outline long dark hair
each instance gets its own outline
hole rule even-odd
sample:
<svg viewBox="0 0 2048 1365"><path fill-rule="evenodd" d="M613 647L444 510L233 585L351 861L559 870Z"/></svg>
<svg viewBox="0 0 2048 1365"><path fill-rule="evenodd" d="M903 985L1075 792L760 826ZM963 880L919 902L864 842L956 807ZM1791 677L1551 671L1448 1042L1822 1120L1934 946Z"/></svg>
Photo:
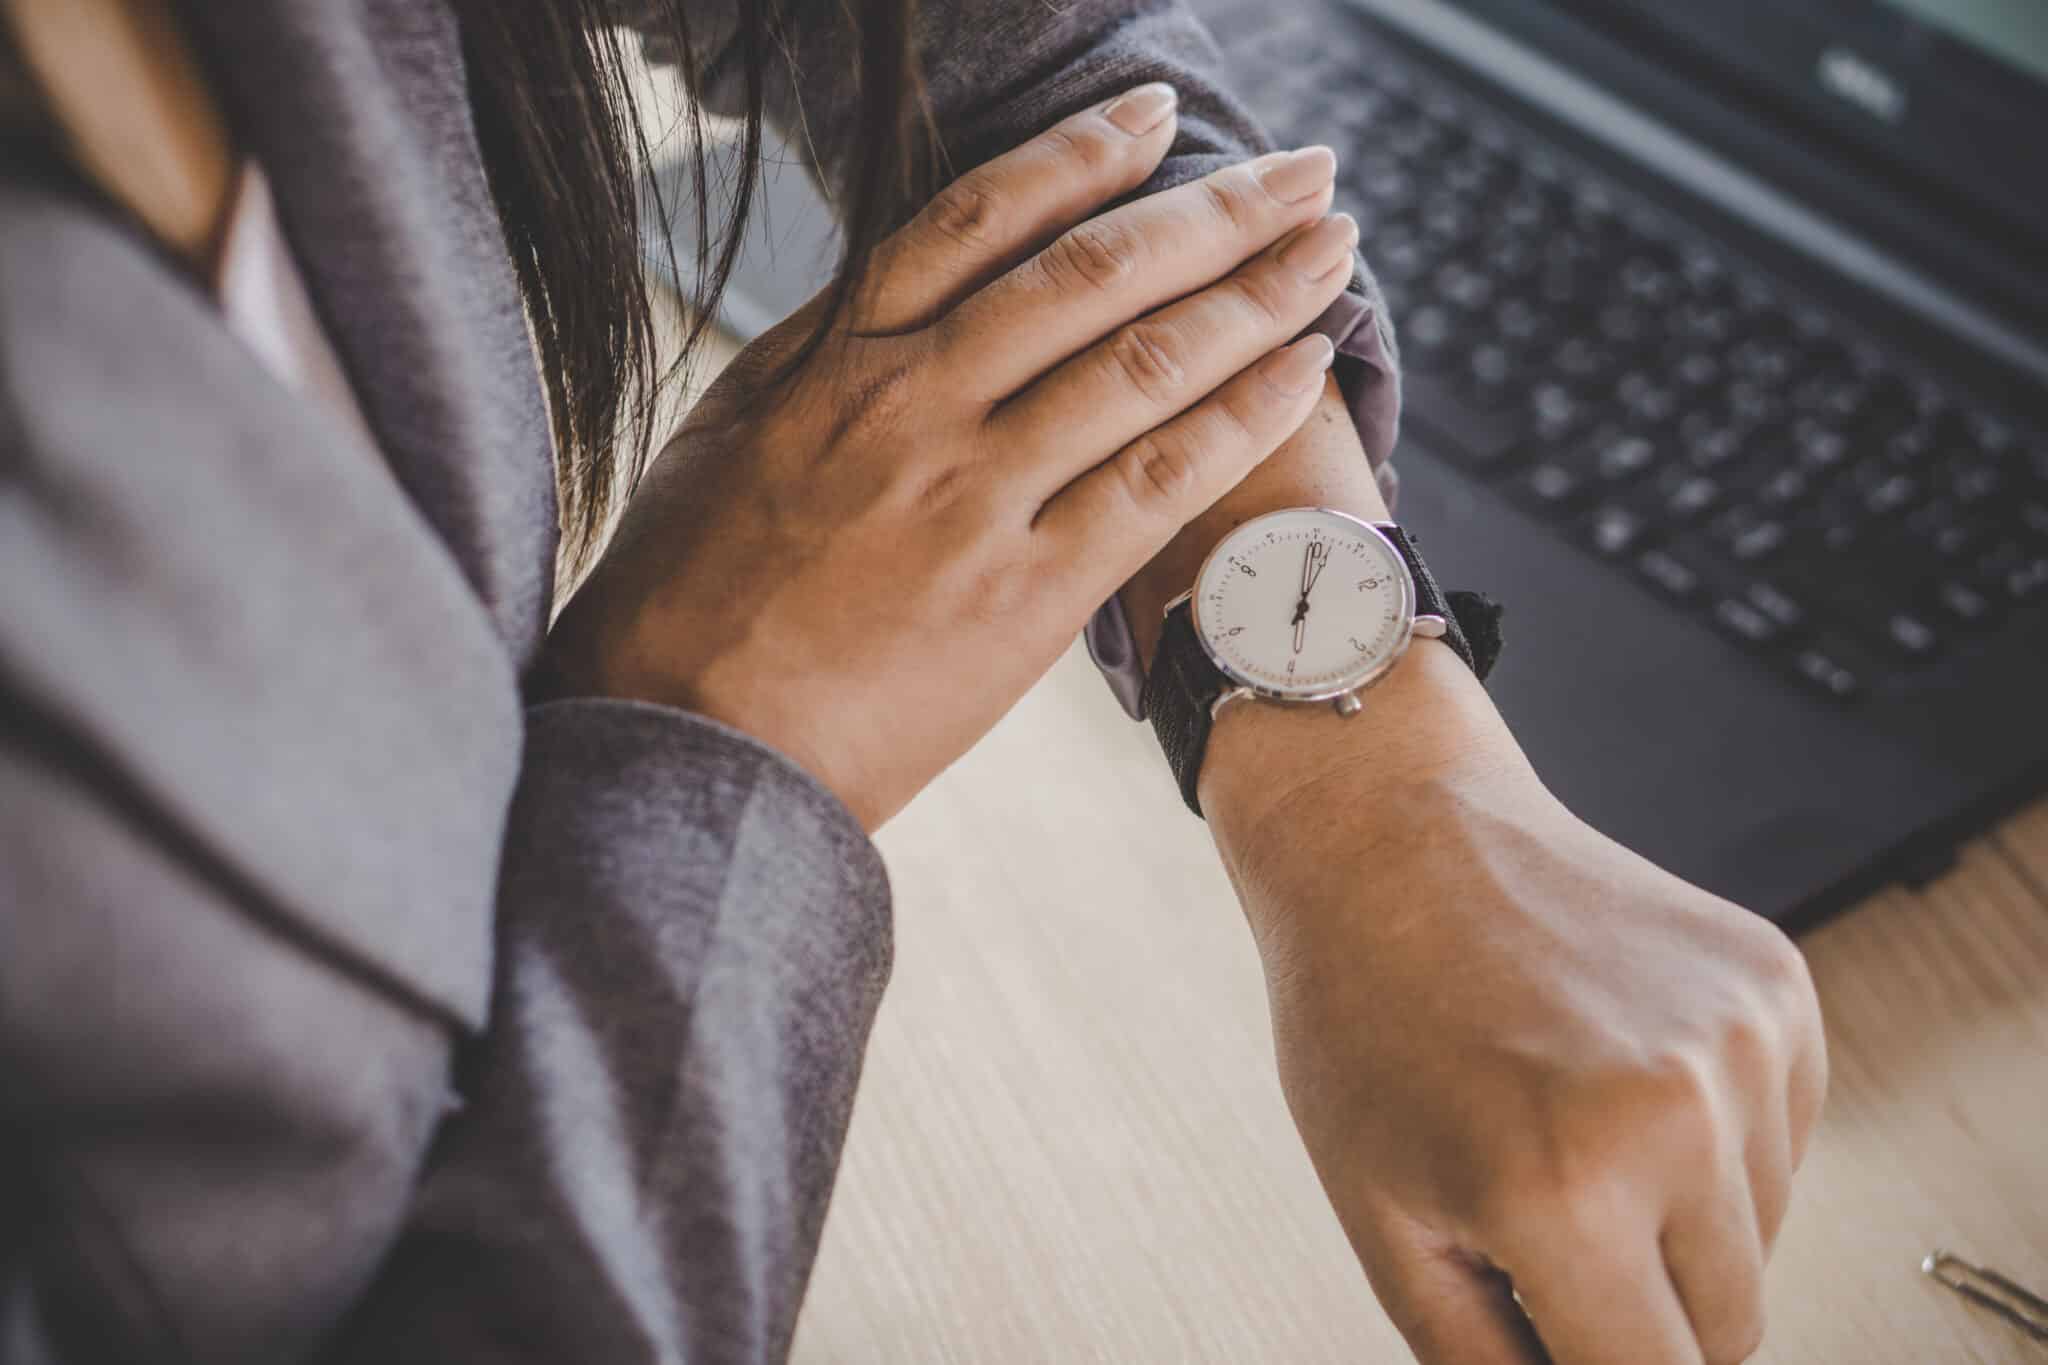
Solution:
<svg viewBox="0 0 2048 1365"><path fill-rule="evenodd" d="M737 10L735 31L720 61L736 63L742 102L738 173L719 184L708 170L705 119L697 100L705 56L691 27L686 0L629 0L644 32L653 17L677 53L688 102L678 131L691 178L696 258L674 278L694 281L693 314L679 355L663 359L643 274L645 243L670 244L675 211L646 174L653 150L631 80L633 38L606 24L624 8L620 0L456 0L484 161L536 338L553 417L565 569L573 571L600 540L612 507L635 483L653 446L664 391L689 369L734 269L757 189L769 84L793 47L787 7L804 2L845 28L858 91L846 203L838 205L845 251L816 338L843 307L873 247L930 188L938 159L911 44L911 0L719 0Z"/></svg>

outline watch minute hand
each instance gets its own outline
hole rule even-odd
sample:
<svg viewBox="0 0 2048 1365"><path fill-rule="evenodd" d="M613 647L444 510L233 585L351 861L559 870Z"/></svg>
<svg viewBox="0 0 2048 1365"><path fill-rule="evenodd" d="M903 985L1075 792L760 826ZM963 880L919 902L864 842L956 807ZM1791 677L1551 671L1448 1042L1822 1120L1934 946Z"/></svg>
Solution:
<svg viewBox="0 0 2048 1365"><path fill-rule="evenodd" d="M1311 547L1313 562L1306 575L1303 587L1303 594L1305 598L1313 588L1328 560L1329 554L1328 546L1321 542L1314 542Z"/></svg>

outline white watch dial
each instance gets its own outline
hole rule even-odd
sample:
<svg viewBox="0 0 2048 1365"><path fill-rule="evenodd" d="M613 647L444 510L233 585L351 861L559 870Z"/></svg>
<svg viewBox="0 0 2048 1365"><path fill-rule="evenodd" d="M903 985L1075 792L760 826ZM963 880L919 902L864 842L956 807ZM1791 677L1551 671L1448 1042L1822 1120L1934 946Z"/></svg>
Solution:
<svg viewBox="0 0 2048 1365"><path fill-rule="evenodd" d="M1198 577L1191 605L1196 631L1214 662L1234 681L1271 696L1294 700L1324 699L1360 687L1384 673L1407 647L1414 612L1412 579L1391 543L1370 524L1328 509L1302 508L1271 513L1237 527L1211 554Z"/></svg>

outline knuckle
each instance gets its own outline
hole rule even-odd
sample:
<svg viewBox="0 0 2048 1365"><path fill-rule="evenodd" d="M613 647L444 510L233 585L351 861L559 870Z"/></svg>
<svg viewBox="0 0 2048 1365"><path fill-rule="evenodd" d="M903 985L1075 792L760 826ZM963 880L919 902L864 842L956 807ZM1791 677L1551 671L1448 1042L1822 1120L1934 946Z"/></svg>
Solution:
<svg viewBox="0 0 2048 1365"><path fill-rule="evenodd" d="M1741 1147L1728 1092L1731 1064L1724 1040L1670 1051L1650 1066L1640 1096L1636 1121L1624 1126L1646 1140L1641 1152L1656 1152L1676 1168L1705 1171L1717 1169Z"/></svg>
<svg viewBox="0 0 2048 1365"><path fill-rule="evenodd" d="M1185 440L1162 431L1142 438L1127 450L1120 464L1132 502L1145 507L1176 507L1190 499L1199 481L1198 458Z"/></svg>
<svg viewBox="0 0 2048 1365"><path fill-rule="evenodd" d="M1675 1124L1690 1128L1714 1113L1719 1101L1719 1078L1724 1047L1730 1030L1736 1027L1737 1014L1721 1022L1722 1038L1714 1041L1716 1045L1673 1047L1656 1060L1650 1067L1648 1095L1652 1104Z"/></svg>
<svg viewBox="0 0 2048 1365"><path fill-rule="evenodd" d="M1211 176L1202 181L1203 201L1209 212L1227 229L1239 232L1251 231L1259 222L1259 212L1242 173L1234 172Z"/></svg>
<svg viewBox="0 0 2048 1365"><path fill-rule="evenodd" d="M1282 324L1288 304L1292 301L1293 293L1288 287L1288 276L1270 266L1244 271L1233 277L1231 286L1243 309L1250 313L1256 325L1263 327L1276 327Z"/></svg>
<svg viewBox="0 0 2048 1365"><path fill-rule="evenodd" d="M1269 442L1261 433L1271 422L1269 415L1272 401L1281 396L1278 389L1270 385L1262 385L1255 389L1232 386L1219 394L1211 407L1210 417L1218 431L1218 439L1229 446L1246 450L1263 449Z"/></svg>
<svg viewBox="0 0 2048 1365"><path fill-rule="evenodd" d="M1785 1028L1768 1009L1760 1007L1733 1010L1720 1025L1719 1049L1725 1068L1740 1081L1760 1086L1772 1083L1783 1070Z"/></svg>
<svg viewBox="0 0 2048 1365"><path fill-rule="evenodd" d="M1181 391L1185 381L1185 371L1180 359L1181 343L1169 327L1153 323L1134 323L1123 328L1112 338L1109 348L1111 361L1123 382L1152 404L1166 404Z"/></svg>
<svg viewBox="0 0 2048 1365"><path fill-rule="evenodd" d="M1132 273L1137 265L1137 246L1128 232L1100 218L1075 227L1056 241L1041 258L1057 286L1075 286L1090 290L1106 290L1112 288Z"/></svg>
<svg viewBox="0 0 2048 1365"><path fill-rule="evenodd" d="M1100 128L1087 123L1056 126L1044 135L1047 145L1058 160L1076 166L1090 178L1112 167L1116 159L1110 140Z"/></svg>
<svg viewBox="0 0 2048 1365"><path fill-rule="evenodd" d="M916 485L916 495L919 506L927 512L938 513L961 506L975 481L973 468L962 464L951 463L938 468L918 481Z"/></svg>
<svg viewBox="0 0 2048 1365"><path fill-rule="evenodd" d="M1788 936L1772 927L1758 967L1758 975L1777 1001L1788 1007L1805 1008L1815 997L1815 989L1806 957Z"/></svg>
<svg viewBox="0 0 2048 1365"><path fill-rule="evenodd" d="M928 223L935 232L958 245L971 248L985 247L993 239L1000 216L999 196L986 177L976 172L953 182L930 201L927 210Z"/></svg>

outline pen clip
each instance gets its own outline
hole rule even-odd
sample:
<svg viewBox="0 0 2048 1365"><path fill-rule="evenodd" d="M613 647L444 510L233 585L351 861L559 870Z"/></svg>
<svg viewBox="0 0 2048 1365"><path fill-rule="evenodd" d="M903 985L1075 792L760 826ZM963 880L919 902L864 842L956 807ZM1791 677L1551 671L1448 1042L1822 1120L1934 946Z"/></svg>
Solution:
<svg viewBox="0 0 2048 1365"><path fill-rule="evenodd" d="M2048 1301L1995 1270L1973 1264L1944 1250L1936 1250L1922 1261L1923 1272L1956 1294L2017 1326L2038 1341L2048 1342Z"/></svg>

